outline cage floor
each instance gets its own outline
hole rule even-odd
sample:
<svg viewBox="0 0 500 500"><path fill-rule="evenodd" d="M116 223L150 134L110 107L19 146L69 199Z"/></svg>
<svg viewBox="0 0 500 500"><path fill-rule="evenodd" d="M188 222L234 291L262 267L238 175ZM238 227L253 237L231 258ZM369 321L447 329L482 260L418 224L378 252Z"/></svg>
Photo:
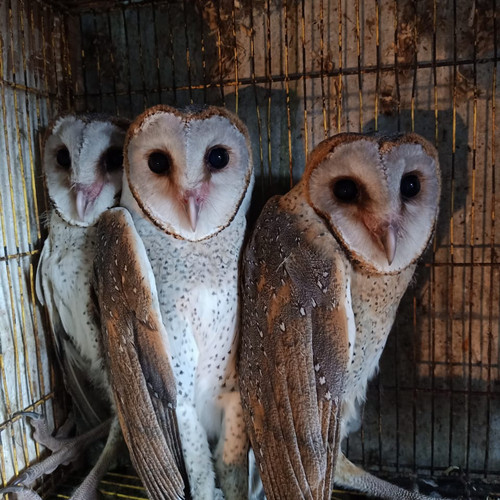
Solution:
<svg viewBox="0 0 500 500"><path fill-rule="evenodd" d="M437 481L421 478L416 480L405 477L386 477L393 483L410 490L414 489L417 482L419 491L431 497L467 500L491 500L500 499L500 481L467 480L457 475L441 476ZM102 499L148 500L146 492L134 470L129 468L123 468L106 474L99 484L99 490ZM80 472L66 475L60 482L54 492L42 496L47 500L69 499L72 492L82 481L84 477ZM332 496L332 500L366 500L371 497L346 491L335 489Z"/></svg>

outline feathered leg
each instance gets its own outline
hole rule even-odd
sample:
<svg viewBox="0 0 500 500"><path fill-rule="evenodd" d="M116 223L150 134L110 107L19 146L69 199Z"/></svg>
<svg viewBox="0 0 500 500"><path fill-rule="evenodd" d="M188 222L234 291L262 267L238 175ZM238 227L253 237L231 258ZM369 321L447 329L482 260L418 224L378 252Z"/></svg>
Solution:
<svg viewBox="0 0 500 500"><path fill-rule="evenodd" d="M247 457L249 444L244 422L240 396L239 392L234 391L220 396L220 403L224 409L223 414L223 418L222 431L214 453L216 473L222 489L227 500L246 500L248 497L248 464Z"/></svg>
<svg viewBox="0 0 500 500"><path fill-rule="evenodd" d="M215 481L211 455L205 430L199 421L196 410L192 404L188 401L178 400L177 411L177 415L179 431L181 437L182 449L193 500L209 500L223 498L220 491L215 489Z"/></svg>

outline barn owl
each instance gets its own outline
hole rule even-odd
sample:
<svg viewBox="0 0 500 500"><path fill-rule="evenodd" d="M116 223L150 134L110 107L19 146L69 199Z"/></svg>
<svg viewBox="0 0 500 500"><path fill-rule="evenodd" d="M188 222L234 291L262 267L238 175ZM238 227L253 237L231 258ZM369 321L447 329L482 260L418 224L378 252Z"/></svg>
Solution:
<svg viewBox="0 0 500 500"><path fill-rule="evenodd" d="M96 263L96 289L107 346L113 388L124 435L132 460L152 498L170 498L154 488L160 480L172 494L182 498L182 466L177 449L181 446L189 487L186 495L205 500L216 498L237 499L247 497L247 443L236 373L239 313L238 269L253 181L253 170L247 130L237 117L218 107L176 109L160 105L147 110L132 123L125 142L125 177L120 208L107 213L99 223L99 248ZM142 410L136 411L136 397L141 399ZM144 438L144 432L153 437L154 445Z"/></svg>
<svg viewBox="0 0 500 500"><path fill-rule="evenodd" d="M92 482L105 472L120 435L118 422L110 423L112 412L112 395L104 367L100 344L100 330L94 320L90 286L92 278L96 231L94 224L101 213L118 203L123 173L123 144L129 121L102 115L91 114L87 115L68 115L60 117L48 131L44 148L43 167L52 208L48 220L48 236L44 244L37 269L36 286L37 298L47 307L57 357L63 372L65 385L72 398L78 437L63 440L52 437L43 417L33 413L27 413L35 430L34 438L54 452L48 459L25 470L14 482L18 485L31 483L38 477L55 469L58 465L73 460L94 439L108 435L108 442L93 471L76 492L74 498L94 498L97 482ZM18 490L18 495L29 494Z"/></svg>
<svg viewBox="0 0 500 500"><path fill-rule="evenodd" d="M429 243L436 223L440 190L440 175L436 150L417 134L384 137L348 133L334 136L321 143L312 153L301 181L286 195L270 199L259 218L243 257L242 286L242 325L240 359L240 385L246 424L268 498L330 499L333 482L383 498L425 498L387 483L355 467L340 451L340 444L358 419L357 407L365 398L367 381L374 375L400 300L412 277L418 259Z"/></svg>

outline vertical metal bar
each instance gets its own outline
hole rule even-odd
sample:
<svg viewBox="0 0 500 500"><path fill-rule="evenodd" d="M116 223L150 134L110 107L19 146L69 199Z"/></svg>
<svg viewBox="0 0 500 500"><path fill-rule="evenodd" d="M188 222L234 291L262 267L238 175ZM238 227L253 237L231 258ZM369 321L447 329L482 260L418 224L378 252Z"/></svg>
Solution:
<svg viewBox="0 0 500 500"><path fill-rule="evenodd" d="M94 32L94 41L96 56L96 68L98 88L99 100L99 111L103 112L103 96L102 87L101 66L100 45L99 41L97 37L98 35L97 18L96 9L91 10L93 20Z"/></svg>
<svg viewBox="0 0 500 500"><path fill-rule="evenodd" d="M272 71L271 44L271 23L270 0L265 0L266 21L267 31L266 35L267 61L266 67L267 71L268 87L267 114L267 138L268 142L267 146L268 152L268 179L270 185L272 182L272 153L271 130L271 117L272 95L272 88L273 84Z"/></svg>
<svg viewBox="0 0 500 500"><path fill-rule="evenodd" d="M153 51L155 59L156 75L157 84L158 98L159 103L163 103L162 94L162 89L160 67L160 62L158 40L157 20L156 15L157 6L155 0L152 0L151 6L152 8L153 29L154 49Z"/></svg>
<svg viewBox="0 0 500 500"><path fill-rule="evenodd" d="M473 129L472 152L472 178L470 216L470 261L469 292L468 315L469 315L468 338L469 349L468 356L468 364L467 393L466 397L468 402L467 406L466 457L465 464L466 474L470 472L471 419L472 417L472 372L473 368L472 353L474 345L473 332L473 305L474 277L475 231L476 178L477 142L477 102L478 98L477 79L477 16L476 4L474 1L473 26L474 37L473 50L473 83L474 87L473 108Z"/></svg>
<svg viewBox="0 0 500 500"><path fill-rule="evenodd" d="M86 79L87 67L87 55L85 51L84 45L82 39L81 53L81 57L82 73L83 77L82 79L83 91L84 95L85 109L87 110L89 109L88 94L87 83ZM83 29L83 17L80 15L79 20L80 33L83 34L84 30Z"/></svg>
<svg viewBox="0 0 500 500"><path fill-rule="evenodd" d="M73 106L73 90L71 85L73 78L72 69L70 61L70 49L69 45L70 37L70 31L68 27L68 16L63 16L62 26L60 40L62 54L61 59L64 69L62 76L64 84L65 95L62 104L63 109L68 109Z"/></svg>
<svg viewBox="0 0 500 500"><path fill-rule="evenodd" d="M412 439L412 463L413 471L416 472L417 468L417 455L416 451L417 431L417 382L418 378L417 373L418 352L417 347L417 339L419 335L417 324L417 301L416 294L413 292L412 310L413 308L413 318L412 323L413 327L412 348L412 407L413 434ZM415 107L417 83L418 59L417 53L418 47L417 18L417 0L413 0L414 11L413 24L413 37L414 51L413 66L414 64L411 100L411 131L414 132L415 128Z"/></svg>
<svg viewBox="0 0 500 500"><path fill-rule="evenodd" d="M287 132L289 163L289 174L290 178L289 180L290 188L293 188L293 163L292 150L291 127L290 95L289 76L289 62L288 45L289 41L288 32L288 20L287 1L283 0L284 29L284 43L285 63L284 67L285 73L285 87L286 101L287 123Z"/></svg>
<svg viewBox="0 0 500 500"><path fill-rule="evenodd" d="M363 405L360 410L360 414L359 417L361 424L360 430L361 454L361 459L363 466L364 469L368 469L371 464L368 463L367 456L365 448L365 424L364 419L365 409L365 405Z"/></svg>
<svg viewBox="0 0 500 500"><path fill-rule="evenodd" d="M338 0L338 17L339 21L338 26L338 68L337 97L336 101L337 115L337 132L340 132L342 128L342 98L343 86L342 82L343 74L343 43L342 39L343 25L343 21L342 0Z"/></svg>
<svg viewBox="0 0 500 500"><path fill-rule="evenodd" d="M375 0L375 18L376 40L376 81L375 100L374 109L375 131L378 131L379 100L380 92L380 70L381 66L380 43L380 7L379 0Z"/></svg>
<svg viewBox="0 0 500 500"><path fill-rule="evenodd" d="M485 452L484 461L484 477L487 478L490 472L489 467L489 454L491 423L491 401L493 397L492 390L492 381L493 347L492 345L494 336L493 331L493 311L496 306L493 302L494 290L495 283L494 272L497 265L497 259L495 250L496 232L496 137L497 128L496 115L497 68L498 54L497 49L496 0L492 0L493 10L494 14L493 19L493 39L494 55L492 83L491 114L491 206L490 262L491 262L489 278L488 322L487 370L487 399Z"/></svg>
<svg viewBox="0 0 500 500"><path fill-rule="evenodd" d="M302 55L302 64L303 100L304 110L303 108L304 122L304 137L305 157L306 163L308 156L308 140L309 142L308 133L308 128L307 105L307 81L306 74L307 76L306 63L306 45L305 16L305 0L302 0L301 5L301 33Z"/></svg>
<svg viewBox="0 0 500 500"><path fill-rule="evenodd" d="M454 327L454 298L455 282L454 277L455 273L454 262L454 214L455 202L454 198L455 178L456 142L456 124L457 102L457 14L456 1L453 1L453 64L452 87L453 91L452 98L452 153L451 164L450 195L450 219L449 223L450 237L450 251L449 253L451 268L448 311L450 330ZM448 443L449 451L449 463L452 463L453 439L453 421L454 423L453 410L454 407L453 400L453 338L452 331L449 331L447 344L450 348L450 357L447 361L447 365L449 370L449 380L451 385L450 396L450 427Z"/></svg>
<svg viewBox="0 0 500 500"><path fill-rule="evenodd" d="M417 12L417 0L413 0L414 15L413 18L413 31L412 29L414 51L413 60L413 78L412 82L411 103L411 131L414 132L415 130L415 106L416 94L417 82L418 60L418 49Z"/></svg>
<svg viewBox="0 0 500 500"><path fill-rule="evenodd" d="M435 322L431 321L429 325L429 342L431 386L431 440L430 447L431 451L430 460L430 473L433 474L434 470L434 440L435 404L434 392L435 386L435 338L436 334L435 327ZM439 114L438 99L437 56L437 0L433 0L433 20L432 43L432 65L433 85L434 105L435 127L435 145L438 146L439 130L439 123L438 118ZM433 277L435 272L435 267L431 266L431 277ZM433 294L434 290L431 286L431 302L434 296ZM447 357L449 361L448 346L448 342L446 345ZM433 254L435 254L435 248L436 242L434 242L434 250ZM451 406L451 392L450 394L450 408Z"/></svg>
<svg viewBox="0 0 500 500"><path fill-rule="evenodd" d="M221 10L220 1L222 0L217 0L217 39L218 55L219 77L220 81L219 86L220 84L221 100L222 106L225 106L225 97L224 86L223 69L222 46L221 23Z"/></svg>
<svg viewBox="0 0 500 500"><path fill-rule="evenodd" d="M28 138L28 149L30 172L31 186L33 194L33 203L37 238L39 239L41 236L39 217L38 205L36 193L34 161L32 146L32 136L30 116L29 99L28 92L25 92L26 98L25 102L26 108L26 130ZM26 52L23 38L22 50L23 64L24 78L29 89L28 81L27 64ZM31 28L33 25L33 20L32 15L28 16L28 12L27 17L31 22ZM22 30L24 33L24 20L21 15L21 22ZM29 28L28 32L32 40L33 30ZM38 98L35 93L35 98L38 102ZM29 213L27 212L27 218L29 217ZM27 12L25 8L23 10Z"/></svg>
<svg viewBox="0 0 500 500"><path fill-rule="evenodd" d="M123 4L121 10L123 26L125 43L127 51L125 52L130 53L129 49L129 37L126 18L125 13L126 8ZM131 80L130 57L129 59L127 69L127 85L129 100L129 105L131 110L134 109L133 106Z"/></svg>
<svg viewBox="0 0 500 500"><path fill-rule="evenodd" d="M235 84L235 113L238 114L239 100L239 69L238 52L236 30L236 13L235 0L233 0L232 7L232 26L234 45L234 61L235 81L234 86Z"/></svg>
<svg viewBox="0 0 500 500"><path fill-rule="evenodd" d="M58 66L62 53L58 54L61 50L61 46L56 43L56 37L61 38L62 34L62 29L60 20L55 15L53 11L50 11L50 19L51 23L47 26L49 30L48 37L50 41L51 54L52 58L52 66L49 71L45 66L46 74L52 73L52 81L56 86L56 105L51 107L51 115L53 115L55 107L55 112L60 111L60 106L63 101L62 91L60 82L57 82L58 70Z"/></svg>
<svg viewBox="0 0 500 500"><path fill-rule="evenodd" d="M259 156L261 180L261 194L264 195L264 182L265 177L263 153L262 123L259 100L257 90L255 67L255 36L254 13L253 0L250 0L250 29L251 33L250 40L250 66L252 85L254 91L254 95L257 119L257 124L259 139Z"/></svg>
<svg viewBox="0 0 500 500"><path fill-rule="evenodd" d="M177 104L177 86L176 82L175 61L174 44L173 23L169 21L169 40L171 57L172 67L172 80L173 96L174 104ZM167 11L169 20L172 19L170 5L170 3L167 3Z"/></svg>
<svg viewBox="0 0 500 500"><path fill-rule="evenodd" d="M400 390L399 371L400 367L399 358L399 353L400 349L399 342L399 336L397 331L394 337L395 351L395 407L396 423L396 472L399 472L400 468ZM401 109L401 98L399 76L399 65L398 61L399 53L398 43L399 23L398 0L394 0L393 9L394 7L394 73L396 86L397 102L397 116L398 132L400 128L401 117L400 115Z"/></svg>
<svg viewBox="0 0 500 500"><path fill-rule="evenodd" d="M394 0L393 6L394 12L394 73L396 89L397 111L397 128L399 132L401 128L401 99L399 77L399 63L398 59L399 53L398 34L399 30L398 2L398 0Z"/></svg>
<svg viewBox="0 0 500 500"><path fill-rule="evenodd" d="M203 99L204 103L207 103L207 68L206 55L205 38L204 25L203 12L200 8L199 16L200 24L200 39L201 49L202 67L203 89Z"/></svg>
<svg viewBox="0 0 500 500"><path fill-rule="evenodd" d="M6 473L5 453L6 453L2 440L1 436L1 432L0 434L0 478L2 487L8 486L7 485L8 479ZM9 499L12 497L8 494L5 498Z"/></svg>
<svg viewBox="0 0 500 500"><path fill-rule="evenodd" d="M114 107L116 115L120 115L120 111L118 105L117 92L116 77L117 69L114 50L109 51L109 52L112 69L113 93ZM106 13L107 28L109 39L112 40L111 16L111 12L109 9Z"/></svg>
<svg viewBox="0 0 500 500"><path fill-rule="evenodd" d="M137 5L135 9L136 14L137 26L137 34L139 54L139 62L140 68L142 89L143 99L143 109L149 108L149 101L148 97L149 93L147 87L145 77L145 73L143 51L142 35L141 24L141 6Z"/></svg>
<svg viewBox="0 0 500 500"><path fill-rule="evenodd" d="M13 92L14 112L16 128L16 135L17 139L16 143L19 157L19 166L21 171L21 175L23 190L23 199L25 212L29 214L26 190L24 162L21 140L19 118L19 107L17 95L18 90L14 88ZM14 31L14 25L12 8L11 6L9 13L9 18L11 57L14 68L17 54L15 48L13 33ZM15 200L12 179L11 165L9 163L9 178L11 185L11 200L13 213L16 213ZM16 217L15 224L16 252L21 253L20 247L19 230ZM26 221L27 229L27 238L30 251L31 249L31 232L29 216ZM13 82L17 84L16 74L14 69L13 76ZM22 57L24 57L24 43L22 43ZM21 34L21 40L23 37L21 32Z"/></svg>
<svg viewBox="0 0 500 500"><path fill-rule="evenodd" d="M417 469L417 455L416 451L417 431L416 432L417 424L417 403L416 405L417 397L417 357L418 359L416 341L412 340L412 361L413 365L412 370L412 420L413 424L412 435L412 468L415 473ZM417 317L418 311L416 294L413 294L412 301L412 326L414 339L416 339L418 335L418 326Z"/></svg>
<svg viewBox="0 0 500 500"><path fill-rule="evenodd" d="M376 73L376 85L375 108L375 131L378 131L379 98L380 92L381 70L382 60L381 62L380 43L380 0L375 0L376 26L376 62L377 66ZM379 462L379 470L382 470L383 462L382 463L383 449L382 443L384 438L382 432L382 391L380 379L380 375L377 378L377 432L378 442L377 442Z"/></svg>
<svg viewBox="0 0 500 500"><path fill-rule="evenodd" d="M49 93L48 73L47 68L47 62L48 58L47 49L47 42L45 32L46 32L45 19L43 11L40 16L40 30L42 42L42 48L43 70L42 72L44 81L44 88L45 92Z"/></svg>
<svg viewBox="0 0 500 500"><path fill-rule="evenodd" d="M325 64L324 55L324 1L320 0L320 15L319 19L320 41L320 62L321 66L320 71L321 86L322 104L323 126L325 140L328 136L328 128L327 117L325 88L324 77Z"/></svg>
<svg viewBox="0 0 500 500"><path fill-rule="evenodd" d="M363 86L361 64L361 39L360 28L360 9L359 0L355 0L356 25L357 57L358 79L358 87L359 109L359 132L361 132L363 128Z"/></svg>
<svg viewBox="0 0 500 500"><path fill-rule="evenodd" d="M186 60L187 72L188 84L189 100L192 105L193 101L193 96L192 92L193 90L192 85L191 64L189 43L188 28L187 11L187 7L186 0L183 0L184 29L185 38L186 44Z"/></svg>
<svg viewBox="0 0 500 500"><path fill-rule="evenodd" d="M4 356L3 353L0 353L0 372L2 380L3 391L5 398L4 402L6 409L8 415L12 415L12 408L8 391L8 386L5 374ZM19 469L17 456L16 439L12 422L10 424L10 435L12 450L12 458L14 473L15 477L19 475ZM3 213L2 214L2 232L4 228ZM2 467L5 471L5 466L3 463L3 454L2 457ZM0 194L0 206L3 207L1 198ZM8 268L8 260L5 263L7 270ZM8 278L10 277L10 273L8 270ZM4 478L4 486L6 482L6 478Z"/></svg>

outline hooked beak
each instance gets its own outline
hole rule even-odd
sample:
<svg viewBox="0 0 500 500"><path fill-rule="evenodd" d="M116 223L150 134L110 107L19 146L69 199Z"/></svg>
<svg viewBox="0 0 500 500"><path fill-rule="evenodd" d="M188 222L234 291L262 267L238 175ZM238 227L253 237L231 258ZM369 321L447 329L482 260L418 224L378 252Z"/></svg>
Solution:
<svg viewBox="0 0 500 500"><path fill-rule="evenodd" d="M197 196L194 194L188 194L184 198L184 207L189 219L190 224L193 232L196 230L199 214L201 204L197 200Z"/></svg>
<svg viewBox="0 0 500 500"><path fill-rule="evenodd" d="M391 265L394 259L396 251L397 243L397 228L390 223L379 235L380 241L385 251L386 255L389 265Z"/></svg>
<svg viewBox="0 0 500 500"><path fill-rule="evenodd" d="M76 193L76 208L78 216L82 222L84 221L89 211L94 204L96 199L100 193L102 189L103 185L102 183L96 183L90 186L86 185L77 184L75 187Z"/></svg>

